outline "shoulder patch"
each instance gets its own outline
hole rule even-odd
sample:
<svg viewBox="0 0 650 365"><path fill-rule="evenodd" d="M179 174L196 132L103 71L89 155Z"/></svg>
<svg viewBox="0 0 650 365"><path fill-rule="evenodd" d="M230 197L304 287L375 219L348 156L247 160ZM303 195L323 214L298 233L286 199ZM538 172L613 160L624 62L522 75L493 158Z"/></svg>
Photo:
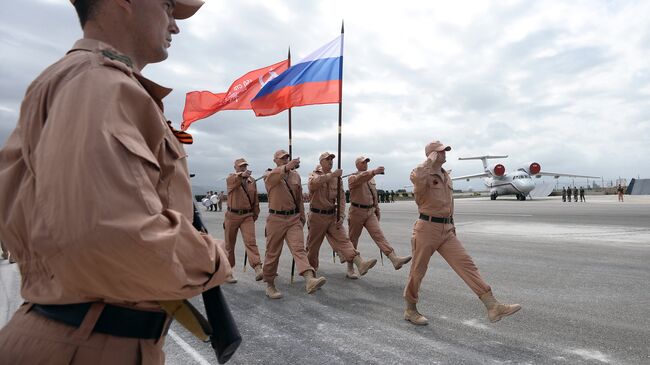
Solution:
<svg viewBox="0 0 650 365"><path fill-rule="evenodd" d="M103 57L102 64L108 66L116 68L130 75L134 71L132 70L133 64L130 58L126 56L113 52L109 50L102 50L101 53Z"/></svg>

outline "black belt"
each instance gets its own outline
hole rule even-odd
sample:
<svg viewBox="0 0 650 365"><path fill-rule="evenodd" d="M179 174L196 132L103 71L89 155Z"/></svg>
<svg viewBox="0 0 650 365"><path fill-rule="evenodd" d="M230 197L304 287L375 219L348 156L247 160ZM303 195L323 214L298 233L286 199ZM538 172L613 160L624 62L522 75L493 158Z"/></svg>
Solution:
<svg viewBox="0 0 650 365"><path fill-rule="evenodd" d="M366 209L369 209L374 207L374 205L366 205L360 204L353 202L351 202L351 205L355 207Z"/></svg>
<svg viewBox="0 0 650 365"><path fill-rule="evenodd" d="M280 215L293 215L298 213L298 210L297 210L281 211L270 209L269 208L269 213Z"/></svg>
<svg viewBox="0 0 650 365"><path fill-rule="evenodd" d="M429 216L421 213L420 212L419 219L427 221L432 222L447 224L454 224L453 217L442 218Z"/></svg>
<svg viewBox="0 0 650 365"><path fill-rule="evenodd" d="M165 312L150 311L140 310L112 305L106 304L96 323L93 332L101 333L119 337L124 337L146 339L159 339L166 331L166 324L167 316ZM75 327L79 327L90 308L92 303L80 303L78 304L54 305L48 305L34 304L32 309L41 315L53 320Z"/></svg>
<svg viewBox="0 0 650 365"><path fill-rule="evenodd" d="M249 214L247 213L252 213L252 209L234 209L229 207L228 210L229 211L236 214L240 215Z"/></svg>
<svg viewBox="0 0 650 365"><path fill-rule="evenodd" d="M323 210L315 208L310 208L310 211L315 213L327 215L330 215L334 214L336 210L335 209L327 210Z"/></svg>

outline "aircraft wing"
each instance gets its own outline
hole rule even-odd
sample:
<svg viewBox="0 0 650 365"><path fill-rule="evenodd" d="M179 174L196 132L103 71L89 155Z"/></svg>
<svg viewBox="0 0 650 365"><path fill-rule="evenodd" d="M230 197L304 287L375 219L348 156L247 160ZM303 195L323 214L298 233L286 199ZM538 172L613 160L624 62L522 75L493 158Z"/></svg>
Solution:
<svg viewBox="0 0 650 365"><path fill-rule="evenodd" d="M489 176L488 174L484 172L484 173L469 175L460 176L456 177L452 177L452 180L467 180L477 178L487 177Z"/></svg>
<svg viewBox="0 0 650 365"><path fill-rule="evenodd" d="M534 176L553 176L554 178L565 177L573 177L586 178L599 179L602 177L596 176L590 176L584 175L570 174L560 173L548 172L544 171L544 172L541 171Z"/></svg>

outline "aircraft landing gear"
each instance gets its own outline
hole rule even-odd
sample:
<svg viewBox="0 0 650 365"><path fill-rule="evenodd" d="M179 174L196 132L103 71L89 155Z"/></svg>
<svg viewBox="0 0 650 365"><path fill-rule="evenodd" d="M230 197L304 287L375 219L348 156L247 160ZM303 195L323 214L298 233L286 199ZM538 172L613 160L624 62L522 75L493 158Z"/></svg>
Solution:
<svg viewBox="0 0 650 365"><path fill-rule="evenodd" d="M498 195L498 193L497 192L493 192L492 194L491 192L490 199L492 200L496 200L496 199Z"/></svg>
<svg viewBox="0 0 650 365"><path fill-rule="evenodd" d="M526 200L526 196L523 194L518 194L516 195L517 199L517 200L524 201Z"/></svg>

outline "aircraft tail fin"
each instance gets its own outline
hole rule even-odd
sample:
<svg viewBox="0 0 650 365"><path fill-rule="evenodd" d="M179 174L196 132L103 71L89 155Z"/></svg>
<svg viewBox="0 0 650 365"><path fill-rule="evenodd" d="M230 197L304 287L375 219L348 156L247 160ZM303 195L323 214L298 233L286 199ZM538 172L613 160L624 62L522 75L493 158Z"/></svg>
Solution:
<svg viewBox="0 0 650 365"><path fill-rule="evenodd" d="M493 156L491 155L482 155L484 156L464 157L460 157L457 159L462 160L481 160L483 164L484 170L484 171L488 171L487 164L487 160L490 159L508 158L508 155Z"/></svg>

